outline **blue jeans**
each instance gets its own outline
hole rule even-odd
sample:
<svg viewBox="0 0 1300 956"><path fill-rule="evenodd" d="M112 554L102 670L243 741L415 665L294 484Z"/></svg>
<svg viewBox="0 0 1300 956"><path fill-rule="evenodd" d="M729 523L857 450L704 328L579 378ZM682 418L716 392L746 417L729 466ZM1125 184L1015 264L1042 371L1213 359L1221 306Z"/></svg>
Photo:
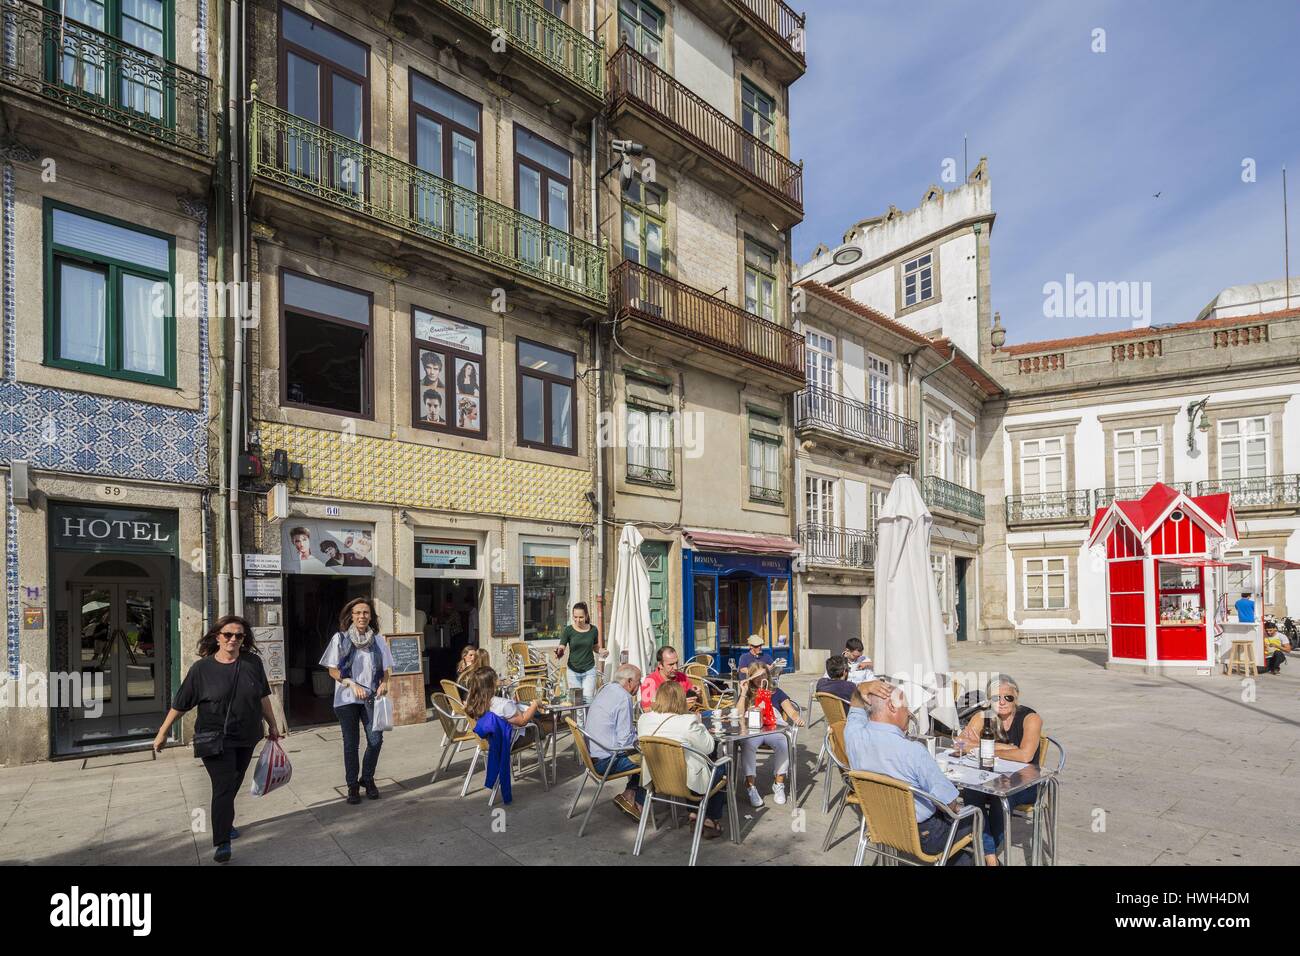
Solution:
<svg viewBox="0 0 1300 956"><path fill-rule="evenodd" d="M616 757L593 758L593 765L598 773L604 774L607 768L611 775L633 769L639 769L626 754ZM639 805L644 803L645 790L639 786L640 778L639 774L625 778L626 787L635 790L635 801ZM613 761L612 767L608 765Z"/></svg>
<svg viewBox="0 0 1300 956"><path fill-rule="evenodd" d="M370 730L373 707L360 703L335 706L335 713L339 720L342 733L346 782L349 789L361 783L372 782L383 741L383 732ZM360 768L360 781L358 777L358 753L361 731L364 726L366 749Z"/></svg>
<svg viewBox="0 0 1300 956"><path fill-rule="evenodd" d="M721 819L725 808L726 794L725 785L709 798L705 808L705 816L707 820L715 822ZM710 788L726 777L726 766L715 769L710 785Z"/></svg>
<svg viewBox="0 0 1300 956"><path fill-rule="evenodd" d="M964 789L960 792L964 803L980 807L984 813L986 838L992 837L996 845L1001 845L1005 831L1005 822L1000 801L994 797L978 792ZM1010 796L1011 807L1035 803L1040 788L1036 785Z"/></svg>
<svg viewBox="0 0 1300 956"><path fill-rule="evenodd" d="M567 685L569 689L581 689L585 701L589 702L596 696L597 672L594 667L584 672L578 672L566 667Z"/></svg>
<svg viewBox="0 0 1300 956"><path fill-rule="evenodd" d="M921 847L927 854L936 855L940 854L946 844L951 825L947 818L941 818L937 813L918 825ZM985 856L997 853L997 842L986 828L982 835L983 849ZM967 850L961 850L950 857L948 865L974 865ZM973 819L961 820L954 843L971 833L973 826Z"/></svg>

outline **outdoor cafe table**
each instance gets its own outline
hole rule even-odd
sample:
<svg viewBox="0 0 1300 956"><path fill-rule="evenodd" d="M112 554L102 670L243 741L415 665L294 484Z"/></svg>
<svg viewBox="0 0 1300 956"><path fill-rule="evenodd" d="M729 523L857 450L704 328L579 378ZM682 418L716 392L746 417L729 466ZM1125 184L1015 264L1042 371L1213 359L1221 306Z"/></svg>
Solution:
<svg viewBox="0 0 1300 956"><path fill-rule="evenodd" d="M740 744L745 740L777 733L783 734L788 739L790 756L789 769L790 781L788 800L793 811L797 806L797 774L796 743L798 727L788 722L779 724L771 730L751 729L745 717L733 720L728 712L716 710L700 714L705 726L731 758L728 767L728 788L736 788L739 780L739 758ZM739 832L732 832L732 842L739 843ZM739 791L734 789L731 794L738 799Z"/></svg>
<svg viewBox="0 0 1300 956"><path fill-rule="evenodd" d="M1011 797L1041 784L1036 800L1036 813L1040 812L1050 787L1051 822L1054 827L1058 795L1058 776L1055 772L1030 763L1011 773L998 773L979 771L977 762L968 756L960 762L961 772L955 771L950 738L936 738L936 742L945 741L943 749L936 749L936 759L948 778L956 787L992 797L1000 804L1004 822L1002 846L1000 852L1002 866L1009 864L1009 840L1011 829ZM1042 825L1035 819L1035 827ZM1033 863L1032 852L1029 860Z"/></svg>
<svg viewBox="0 0 1300 956"><path fill-rule="evenodd" d="M561 727L568 727L562 723L564 717L572 715L578 721L577 715L587 710L591 706L590 702L577 703L567 696L556 702L542 701L539 707L539 716L550 716L554 718L554 731L551 735L552 765L552 777L558 780L556 775L558 738Z"/></svg>

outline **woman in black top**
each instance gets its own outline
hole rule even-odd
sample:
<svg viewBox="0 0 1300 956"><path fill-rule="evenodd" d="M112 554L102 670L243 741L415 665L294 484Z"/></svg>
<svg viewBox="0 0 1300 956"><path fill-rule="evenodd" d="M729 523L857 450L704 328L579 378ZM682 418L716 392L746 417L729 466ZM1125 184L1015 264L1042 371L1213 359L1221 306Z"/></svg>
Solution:
<svg viewBox="0 0 1300 956"><path fill-rule="evenodd" d="M231 857L230 841L239 834L233 826L235 799L257 743L262 739L264 719L272 740L281 736L272 708L269 685L261 659L257 654L252 629L244 618L230 615L220 618L198 643L198 660L191 666L155 739L152 750L161 753L172 725L186 711L199 708L193 734L224 731L221 753L202 757L212 785L211 821L216 863L226 863Z"/></svg>

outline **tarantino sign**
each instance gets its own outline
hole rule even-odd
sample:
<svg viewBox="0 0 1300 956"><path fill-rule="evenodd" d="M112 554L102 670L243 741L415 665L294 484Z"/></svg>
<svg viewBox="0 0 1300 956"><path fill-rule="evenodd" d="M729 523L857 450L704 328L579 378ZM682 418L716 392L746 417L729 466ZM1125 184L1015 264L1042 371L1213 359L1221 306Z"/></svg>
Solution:
<svg viewBox="0 0 1300 956"><path fill-rule="evenodd" d="M53 547L65 550L159 553L174 554L177 548L177 514L173 512L145 509L106 507L91 507L55 504L51 509Z"/></svg>

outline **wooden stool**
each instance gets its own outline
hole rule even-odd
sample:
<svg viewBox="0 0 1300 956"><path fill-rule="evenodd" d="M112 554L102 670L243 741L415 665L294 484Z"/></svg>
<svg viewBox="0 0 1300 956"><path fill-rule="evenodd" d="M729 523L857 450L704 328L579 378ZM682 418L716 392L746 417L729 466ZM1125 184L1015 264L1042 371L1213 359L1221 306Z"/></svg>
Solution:
<svg viewBox="0 0 1300 956"><path fill-rule="evenodd" d="M1225 661L1225 675L1231 675L1238 667L1243 675L1259 676L1254 656L1254 640L1232 640L1229 654Z"/></svg>

